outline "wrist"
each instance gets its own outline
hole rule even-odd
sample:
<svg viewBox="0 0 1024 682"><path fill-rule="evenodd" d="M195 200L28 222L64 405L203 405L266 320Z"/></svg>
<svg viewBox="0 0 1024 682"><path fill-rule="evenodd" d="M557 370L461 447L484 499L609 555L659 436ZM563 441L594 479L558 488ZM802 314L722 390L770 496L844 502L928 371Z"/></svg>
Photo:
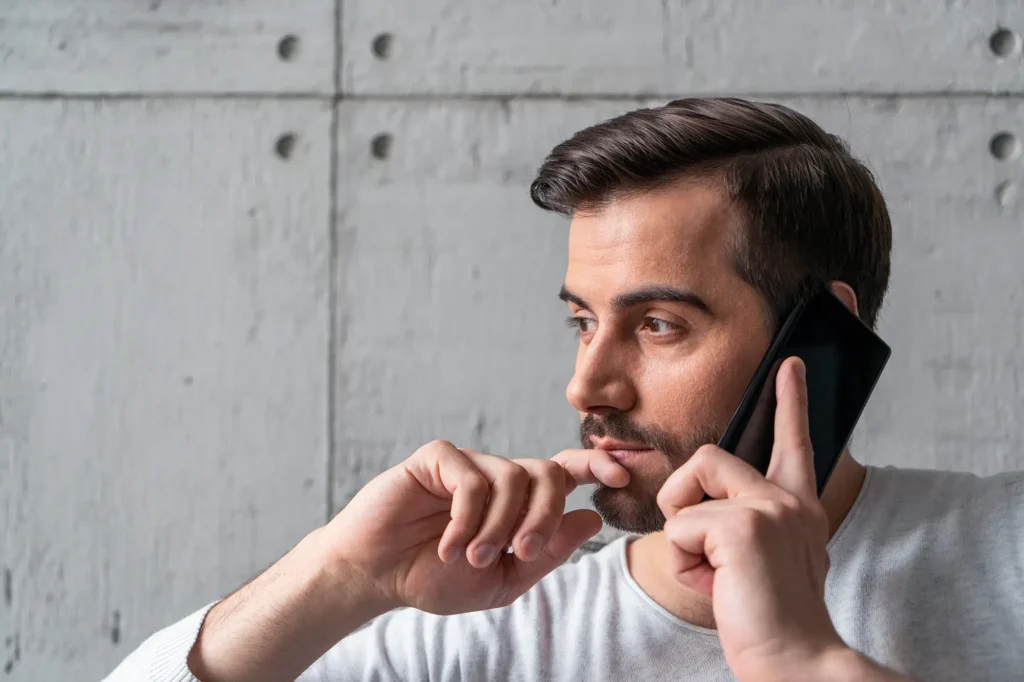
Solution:
<svg viewBox="0 0 1024 682"><path fill-rule="evenodd" d="M323 533L318 530L310 534L268 570L211 609L188 656L188 666L199 679L214 681L246 680L250 682L295 678L336 643L365 623L389 610L388 605L363 577L336 560Z"/></svg>
<svg viewBox="0 0 1024 682"><path fill-rule="evenodd" d="M323 622L331 631L338 629L343 630L343 636L352 630L350 621L358 619L360 625L397 607L371 577L336 549L331 537L323 527L309 534L296 548L296 562L306 574L304 581L308 585L309 599L324 606L324 618L340 617L339 622Z"/></svg>

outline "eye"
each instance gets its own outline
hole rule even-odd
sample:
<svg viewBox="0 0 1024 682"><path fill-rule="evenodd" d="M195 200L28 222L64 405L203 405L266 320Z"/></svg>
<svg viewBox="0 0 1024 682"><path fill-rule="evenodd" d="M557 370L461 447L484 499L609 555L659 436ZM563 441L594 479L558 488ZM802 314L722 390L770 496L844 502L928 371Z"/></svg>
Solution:
<svg viewBox="0 0 1024 682"><path fill-rule="evenodd" d="M576 336L578 337L585 333L588 333L593 331L596 324L596 320L587 317L577 316L571 316L566 319L567 326L575 330Z"/></svg>
<svg viewBox="0 0 1024 682"><path fill-rule="evenodd" d="M656 334L663 334L681 330L683 326L666 321L660 318L652 317L645 317L641 328Z"/></svg>

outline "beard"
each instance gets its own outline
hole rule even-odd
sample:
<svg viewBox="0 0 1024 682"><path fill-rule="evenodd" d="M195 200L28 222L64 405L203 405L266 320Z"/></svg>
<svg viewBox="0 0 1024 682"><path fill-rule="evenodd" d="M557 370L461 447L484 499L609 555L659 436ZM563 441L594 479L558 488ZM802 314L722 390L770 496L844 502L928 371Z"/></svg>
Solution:
<svg viewBox="0 0 1024 682"><path fill-rule="evenodd" d="M666 520L656 501L658 492L672 472L684 463L703 445L717 442L721 435L719 430L712 427L699 427L679 438L657 428L641 426L632 422L622 412L615 412L599 419L589 413L581 422L580 437L583 448L593 448L591 438L606 437L631 443L643 444L655 451L642 465L636 468L623 464L630 474L630 482L624 488L614 488L598 484L591 498L594 507L607 525L634 534L648 534L662 530Z"/></svg>

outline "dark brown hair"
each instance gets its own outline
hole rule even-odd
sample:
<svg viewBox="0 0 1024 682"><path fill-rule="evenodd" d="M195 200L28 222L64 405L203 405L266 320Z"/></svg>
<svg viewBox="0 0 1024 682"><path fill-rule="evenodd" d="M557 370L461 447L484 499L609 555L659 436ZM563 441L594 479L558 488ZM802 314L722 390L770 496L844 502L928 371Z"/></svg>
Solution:
<svg viewBox="0 0 1024 682"><path fill-rule="evenodd" d="M729 98L692 98L673 101L662 107L636 110L580 131L550 151L531 187L531 197L539 207L568 216L577 211L597 211L615 200L693 178L716 178L747 220L733 251L737 272L765 297L773 324L778 324L808 283L816 287L838 279L850 285L857 295L860 318L874 328L888 284L890 272L891 224L886 205L869 169L852 156L844 140L829 134L805 116L784 106Z"/></svg>

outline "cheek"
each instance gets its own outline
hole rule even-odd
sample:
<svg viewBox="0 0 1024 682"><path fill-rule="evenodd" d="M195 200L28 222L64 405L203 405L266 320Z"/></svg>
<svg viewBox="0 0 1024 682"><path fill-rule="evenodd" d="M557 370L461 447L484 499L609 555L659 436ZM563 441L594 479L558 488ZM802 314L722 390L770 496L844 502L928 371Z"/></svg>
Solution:
<svg viewBox="0 0 1024 682"><path fill-rule="evenodd" d="M717 389L714 396L714 408L721 421L720 427L724 427L741 400L769 344L769 340L765 334L765 338L749 337L754 340L742 345L733 344L719 352L715 366Z"/></svg>
<svg viewBox="0 0 1024 682"><path fill-rule="evenodd" d="M745 346L734 344L708 344L698 352L687 357L666 362L646 362L639 390L648 409L644 410L662 424L674 422L684 429L711 426L720 429L724 428L743 395L763 355L759 341Z"/></svg>

